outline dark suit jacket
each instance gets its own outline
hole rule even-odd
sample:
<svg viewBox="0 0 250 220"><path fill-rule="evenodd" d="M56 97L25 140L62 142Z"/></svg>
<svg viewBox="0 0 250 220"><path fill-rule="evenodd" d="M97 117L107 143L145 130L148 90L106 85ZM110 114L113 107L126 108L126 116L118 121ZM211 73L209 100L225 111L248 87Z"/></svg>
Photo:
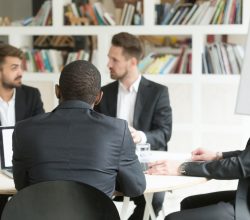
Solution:
<svg viewBox="0 0 250 220"><path fill-rule="evenodd" d="M168 88L164 86L148 80L142 76L138 91L135 105L133 127L144 132L147 138L147 142L151 144L151 150L167 150L167 143L170 139L172 130L172 111L170 105L169 99ZM107 85L102 88L104 94L102 99L99 105L94 108L98 111L109 116L116 117L117 105L118 85L118 81L116 81Z"/></svg>
<svg viewBox="0 0 250 220"><path fill-rule="evenodd" d="M80 101L67 101L62 103L50 113L42 114L20 122L16 124L13 135L13 170L15 186L19 190L31 184L43 181L54 180L72 180L86 183L95 187L107 194L108 196L112 195L115 189L115 183L117 182L118 190L131 197L140 195L144 192L145 186L145 178L135 152L135 146L127 126L127 122L123 120L112 118L96 112L87 103Z"/></svg>
<svg viewBox="0 0 250 220"><path fill-rule="evenodd" d="M44 113L43 104L42 102L40 93L38 89L36 88L31 87L29 86L23 85L20 87L16 88L15 106L15 110L16 122L36 115L42 113Z"/></svg>
<svg viewBox="0 0 250 220"><path fill-rule="evenodd" d="M225 159L215 161L205 162L189 162L185 168L186 174L194 176L200 176L217 179L239 179L238 189L236 193L235 210L235 220L243 220L250 219L250 138L244 151L240 151L224 152L222 157Z"/></svg>

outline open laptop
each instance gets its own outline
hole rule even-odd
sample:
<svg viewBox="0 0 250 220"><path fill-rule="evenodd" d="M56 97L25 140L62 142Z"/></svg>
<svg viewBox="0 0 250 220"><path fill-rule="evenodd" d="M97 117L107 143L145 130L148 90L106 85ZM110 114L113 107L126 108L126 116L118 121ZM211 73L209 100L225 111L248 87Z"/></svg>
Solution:
<svg viewBox="0 0 250 220"><path fill-rule="evenodd" d="M12 136L14 128L14 126L10 126L6 127L2 126L4 127L0 127L0 148L1 166L1 171L8 176L13 178L13 174L12 169L13 165L12 164L12 157L13 153L12 148Z"/></svg>

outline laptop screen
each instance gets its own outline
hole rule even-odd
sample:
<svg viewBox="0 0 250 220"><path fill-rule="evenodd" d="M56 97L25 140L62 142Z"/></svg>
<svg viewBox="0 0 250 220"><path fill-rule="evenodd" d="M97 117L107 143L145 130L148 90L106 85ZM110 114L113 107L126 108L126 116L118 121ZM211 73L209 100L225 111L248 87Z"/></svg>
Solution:
<svg viewBox="0 0 250 220"><path fill-rule="evenodd" d="M1 164L1 168L3 169L7 168L11 168L12 166L12 157L13 153L12 148L12 136L14 128L15 127L11 126L9 127L0 127L0 148Z"/></svg>

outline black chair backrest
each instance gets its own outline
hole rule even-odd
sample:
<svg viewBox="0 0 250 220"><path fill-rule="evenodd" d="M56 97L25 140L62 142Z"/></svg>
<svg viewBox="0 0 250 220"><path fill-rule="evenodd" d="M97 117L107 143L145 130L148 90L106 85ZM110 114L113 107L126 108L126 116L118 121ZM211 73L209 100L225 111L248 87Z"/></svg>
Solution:
<svg viewBox="0 0 250 220"><path fill-rule="evenodd" d="M5 207L2 214L1 220L119 220L120 218L116 207L112 201L107 195L95 188L86 184L70 181L50 181L48 182L43 182L26 187L15 194Z"/></svg>

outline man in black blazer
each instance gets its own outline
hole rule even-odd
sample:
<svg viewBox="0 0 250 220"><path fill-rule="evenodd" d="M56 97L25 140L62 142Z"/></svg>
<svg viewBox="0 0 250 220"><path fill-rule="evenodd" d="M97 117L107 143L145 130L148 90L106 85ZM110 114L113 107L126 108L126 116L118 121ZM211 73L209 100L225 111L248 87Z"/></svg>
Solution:
<svg viewBox="0 0 250 220"><path fill-rule="evenodd" d="M10 126L15 124L15 122L31 117L44 112L43 105L40 93L38 89L28 86L22 85L22 79L23 73L22 66L23 52L19 49L10 45L6 44L0 44L0 124L3 126Z"/></svg>
<svg viewBox="0 0 250 220"><path fill-rule="evenodd" d="M81 182L91 185L102 191L111 197L115 190L121 191L124 195L131 196L137 196L143 194L146 184L144 175L137 157L135 153L135 147L126 121L114 118L98 113L93 110L93 106L99 102L102 96L101 87L101 77L99 72L94 65L86 61L80 60L75 61L64 67L60 76L59 82L59 86L56 86L56 94L59 99L59 105L52 112L39 115L16 124L13 134L13 175L16 188L19 190L29 185L44 181L55 180L69 180Z"/></svg>
<svg viewBox="0 0 250 220"><path fill-rule="evenodd" d="M31 117L44 112L43 105L40 93L38 89L28 86L22 85L22 79L23 73L22 66L23 52L19 49L10 45L1 43L0 46L0 126L13 126L17 122L24 119ZM0 216L3 209L10 195L0 195Z"/></svg>
<svg viewBox="0 0 250 220"><path fill-rule="evenodd" d="M169 100L168 88L164 86L148 80L141 75L138 69L138 63L142 56L143 52L140 40L135 36L125 32L121 32L113 36L112 40L112 44L108 54L108 66L111 78L117 81L102 87L103 94L103 98L99 104L95 109L100 112L110 116L124 119L128 121L130 131L135 143L151 143L151 150L167 150L167 144L171 137L172 125L172 113ZM132 220L139 220L143 218L145 203L144 197L133 198L136 205L134 212L129 219ZM161 209L164 198L164 192L154 194L152 205L156 214L156 216Z"/></svg>
<svg viewBox="0 0 250 220"><path fill-rule="evenodd" d="M146 173L153 174L178 175L183 175L204 177L216 179L239 179L237 191L226 191L207 194L188 197L181 202L181 211L168 215L164 220L209 220L213 219L218 220L222 219L231 220L243 220L250 219L250 139L249 139L247 144L245 150L241 151L223 152L224 153L217 152L213 152L202 149L198 149L191 153L193 162L187 162L180 164L178 162L164 161L159 161L149 164L150 168Z"/></svg>

